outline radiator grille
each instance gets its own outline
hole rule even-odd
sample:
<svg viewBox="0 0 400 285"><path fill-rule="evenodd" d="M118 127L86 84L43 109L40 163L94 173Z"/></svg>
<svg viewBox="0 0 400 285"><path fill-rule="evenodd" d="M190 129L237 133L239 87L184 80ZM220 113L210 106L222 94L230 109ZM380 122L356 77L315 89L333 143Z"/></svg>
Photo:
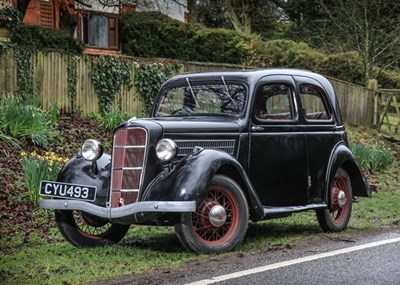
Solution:
<svg viewBox="0 0 400 285"><path fill-rule="evenodd" d="M235 146L235 140L174 140L177 144L179 151L178 157L182 157L187 155L187 154L191 153L194 147L198 146L203 148L216 149L224 151L232 155L234 154Z"/></svg>
<svg viewBox="0 0 400 285"><path fill-rule="evenodd" d="M124 129L119 129L114 135L112 159L111 190L111 207L117 207L130 204L137 202L138 196L142 183L147 141L147 131L142 128L128 128Z"/></svg>

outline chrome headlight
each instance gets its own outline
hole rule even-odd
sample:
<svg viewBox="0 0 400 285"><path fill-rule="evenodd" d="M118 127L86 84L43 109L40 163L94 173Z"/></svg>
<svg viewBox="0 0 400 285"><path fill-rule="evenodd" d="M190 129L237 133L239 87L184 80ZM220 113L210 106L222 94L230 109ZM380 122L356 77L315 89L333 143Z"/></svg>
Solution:
<svg viewBox="0 0 400 285"><path fill-rule="evenodd" d="M176 155L177 153L177 148L176 144L173 140L169 139L162 139L157 143L156 148L156 155L163 163L171 161Z"/></svg>
<svg viewBox="0 0 400 285"><path fill-rule="evenodd" d="M81 150L83 158L86 160L91 161L95 161L101 157L103 153L103 146L97 140L91 139L87 139L82 146Z"/></svg>

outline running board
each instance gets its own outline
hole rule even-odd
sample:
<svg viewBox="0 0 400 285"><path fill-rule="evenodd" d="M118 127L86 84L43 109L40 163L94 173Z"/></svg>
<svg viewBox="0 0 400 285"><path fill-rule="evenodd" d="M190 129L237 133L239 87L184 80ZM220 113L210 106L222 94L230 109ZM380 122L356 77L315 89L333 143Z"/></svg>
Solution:
<svg viewBox="0 0 400 285"><path fill-rule="evenodd" d="M309 210L322 209L327 208L327 206L324 202L319 204L311 204L303 206L287 206L277 207L265 206L263 207L264 215L265 216L277 215L284 214L288 214L305 211Z"/></svg>

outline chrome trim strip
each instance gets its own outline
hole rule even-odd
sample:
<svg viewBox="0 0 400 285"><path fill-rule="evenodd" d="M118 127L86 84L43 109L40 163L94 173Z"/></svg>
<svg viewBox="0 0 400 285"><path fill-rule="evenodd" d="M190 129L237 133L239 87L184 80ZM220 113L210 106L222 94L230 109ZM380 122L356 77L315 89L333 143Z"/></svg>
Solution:
<svg viewBox="0 0 400 285"><path fill-rule="evenodd" d="M120 189L121 192L139 192L139 189ZM117 192L116 190L115 192Z"/></svg>
<svg viewBox="0 0 400 285"><path fill-rule="evenodd" d="M139 202L116 208L110 208L98 206L88 202L75 200L58 200L40 199L39 204L41 208L49 209L68 210L77 210L89 213L99 217L110 219L121 218L141 212L178 212L176 213L185 212L196 212L196 201L153 201Z"/></svg>
<svg viewBox="0 0 400 285"><path fill-rule="evenodd" d="M116 146L113 148L118 149L141 149L146 148L146 145L138 145L136 146Z"/></svg>
<svg viewBox="0 0 400 285"><path fill-rule="evenodd" d="M144 167L117 167L112 170L143 170Z"/></svg>

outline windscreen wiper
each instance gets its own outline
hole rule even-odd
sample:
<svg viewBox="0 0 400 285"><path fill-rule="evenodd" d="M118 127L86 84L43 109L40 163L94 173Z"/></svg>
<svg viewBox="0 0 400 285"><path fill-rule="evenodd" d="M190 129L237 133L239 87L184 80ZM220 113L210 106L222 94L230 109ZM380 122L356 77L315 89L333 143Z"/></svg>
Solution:
<svg viewBox="0 0 400 285"><path fill-rule="evenodd" d="M197 101L192 87L188 78L186 76L186 81L190 90L190 92L197 108L199 108L200 107Z"/></svg>
<svg viewBox="0 0 400 285"><path fill-rule="evenodd" d="M229 90L225 81L224 76L221 76L221 78L225 88L225 92L228 97L233 104L234 104L237 109L239 109L238 103L232 98L229 92Z"/></svg>

